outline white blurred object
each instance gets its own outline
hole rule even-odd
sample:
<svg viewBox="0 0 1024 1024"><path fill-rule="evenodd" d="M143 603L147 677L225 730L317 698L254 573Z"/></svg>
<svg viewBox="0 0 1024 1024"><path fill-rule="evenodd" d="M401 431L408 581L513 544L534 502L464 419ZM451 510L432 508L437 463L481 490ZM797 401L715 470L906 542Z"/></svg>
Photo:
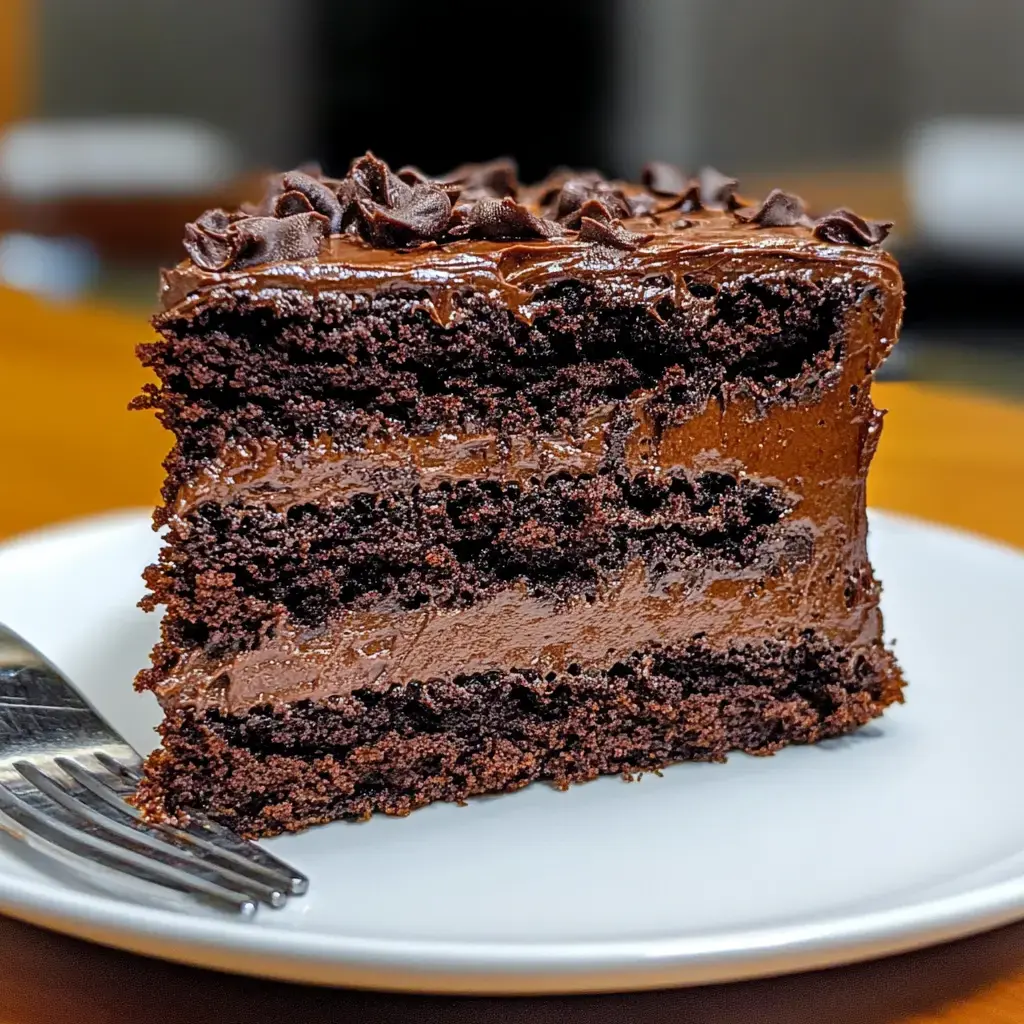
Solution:
<svg viewBox="0 0 1024 1024"><path fill-rule="evenodd" d="M14 124L0 136L0 191L21 199L36 200L89 196L156 196L206 193L230 181L241 169L237 148L219 130L202 123L171 119L148 118L144 119L91 119L27 121Z"/></svg>
<svg viewBox="0 0 1024 1024"><path fill-rule="evenodd" d="M905 165L908 199L917 235L922 243L963 258L1024 264L1024 121L964 119L942 119L922 124L908 137Z"/></svg>
<svg viewBox="0 0 1024 1024"><path fill-rule="evenodd" d="M92 247L86 241L63 238L46 238L17 232L0 236L0 284L56 300L71 300L94 285L99 273L99 261Z"/></svg>

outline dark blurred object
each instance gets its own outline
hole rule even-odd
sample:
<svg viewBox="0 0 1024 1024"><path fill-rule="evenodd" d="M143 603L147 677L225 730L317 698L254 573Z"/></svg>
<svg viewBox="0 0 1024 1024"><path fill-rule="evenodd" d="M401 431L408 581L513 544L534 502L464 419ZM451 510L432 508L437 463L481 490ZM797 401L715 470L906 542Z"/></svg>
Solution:
<svg viewBox="0 0 1024 1024"><path fill-rule="evenodd" d="M957 260L947 255L916 247L898 252L908 294L908 301L905 324L915 329L931 329L968 328L981 329L1006 327L1022 331L1022 316L1020 296L1024 290L1024 269L1010 265L981 265L969 260Z"/></svg>
<svg viewBox="0 0 1024 1024"><path fill-rule="evenodd" d="M1020 347L1024 329L1018 297L1024 284L1024 182L1019 171L1024 160L1024 119L949 116L921 122L908 134L904 148L904 171L909 223L913 226L900 253L909 296L906 324L912 331L954 337L965 336L966 344Z"/></svg>
<svg viewBox="0 0 1024 1024"><path fill-rule="evenodd" d="M158 118L142 119L103 118L29 121L11 125L0 137L0 235L69 241L88 246L100 259L156 262L180 259L182 225L208 206L233 205L253 187L238 181L239 158L235 147L222 132L201 123ZM24 280L9 281L22 288L28 285Z"/></svg>
<svg viewBox="0 0 1024 1024"><path fill-rule="evenodd" d="M0 234L13 232L50 237L70 237L89 240L100 259L143 260L153 263L183 259L181 244L183 226L208 207L224 205L235 206L240 198L233 190L186 197L140 197L132 198L100 197L70 197L52 201L14 202L0 195ZM244 189L243 193L246 198L253 189Z"/></svg>
<svg viewBox="0 0 1024 1024"><path fill-rule="evenodd" d="M607 114L611 84L613 3L609 0L521 0L512 7L483 5L469 0L451 0L443 5L385 0L316 0L315 28L310 41L319 49L311 92L317 107L317 155L330 173L342 174L352 158L368 148L396 166L412 162L431 173L441 173L461 163L514 154L525 180L538 179L553 166L599 167L607 164L609 147Z"/></svg>

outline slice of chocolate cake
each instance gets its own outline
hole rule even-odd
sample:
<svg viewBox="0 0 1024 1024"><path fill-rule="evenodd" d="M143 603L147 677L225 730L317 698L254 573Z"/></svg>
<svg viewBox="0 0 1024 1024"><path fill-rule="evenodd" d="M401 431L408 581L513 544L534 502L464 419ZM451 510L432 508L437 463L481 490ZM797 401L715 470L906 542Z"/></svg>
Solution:
<svg viewBox="0 0 1024 1024"><path fill-rule="evenodd" d="M901 676L883 642L878 589L866 554L865 479L882 421L869 396L872 375L896 340L903 300L896 263L877 247L889 228L842 210L811 220L798 198L776 191L760 204L745 204L732 181L710 170L692 181L668 165L649 165L640 186L565 171L525 188L508 162L463 167L442 180L388 167L368 153L340 180L297 171L277 178L260 207L208 212L186 228L188 259L164 275L158 340L140 351L159 379L136 404L156 411L175 439L156 523L167 530L161 561L147 572L149 609L164 605L163 640L137 685L155 691L164 709L163 748L151 757L138 801L154 815L199 806L248 836L522 787L535 779L566 783L688 760L721 760L731 749L760 754L853 731L900 697Z"/></svg>

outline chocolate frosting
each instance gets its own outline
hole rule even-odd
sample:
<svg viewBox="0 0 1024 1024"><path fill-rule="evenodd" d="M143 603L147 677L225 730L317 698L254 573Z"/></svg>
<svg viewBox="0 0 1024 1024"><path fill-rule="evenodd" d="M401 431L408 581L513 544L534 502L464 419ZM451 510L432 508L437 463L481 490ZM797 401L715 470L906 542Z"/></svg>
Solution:
<svg viewBox="0 0 1024 1024"><path fill-rule="evenodd" d="M707 209L734 209L742 204L736 195L738 181L725 175L711 167L705 167L699 173L699 193L701 202Z"/></svg>
<svg viewBox="0 0 1024 1024"><path fill-rule="evenodd" d="M805 227L809 236L834 244L867 247L878 245L892 225L865 220L842 209L815 221L805 217L800 199L775 190L755 209L736 194L737 181L712 168L703 168L695 180L667 163L646 164L640 185L609 181L596 172L558 171L536 186L521 186L512 160L465 165L437 179L411 166L396 172L370 152L354 161L344 179L328 178L314 166L274 176L262 201L235 211L209 210L186 227L184 245L194 268L212 273L239 270L261 265L331 257L336 248L327 246L327 239L343 237L382 250L426 249L449 246L467 240L505 241L560 240L629 251L641 248L657 237L696 227L691 219L658 217L669 211L723 213L734 226Z"/></svg>
<svg viewBox="0 0 1024 1024"><path fill-rule="evenodd" d="M738 219L748 223L756 224L763 227L790 227L813 223L807 218L804 204L802 198L775 188L757 208L740 209L735 213Z"/></svg>
<svg viewBox="0 0 1024 1024"><path fill-rule="evenodd" d="M878 245L888 236L893 224L887 221L869 221L848 210L838 209L817 220L813 229L815 237L836 244L866 246Z"/></svg>
<svg viewBox="0 0 1024 1024"><path fill-rule="evenodd" d="M316 256L329 233L329 218L308 208L286 216L250 216L241 212L231 213L218 209L207 211L193 223L186 225L184 245L195 266L211 271L246 268L278 260L301 260ZM286 193L283 197L300 193Z"/></svg>

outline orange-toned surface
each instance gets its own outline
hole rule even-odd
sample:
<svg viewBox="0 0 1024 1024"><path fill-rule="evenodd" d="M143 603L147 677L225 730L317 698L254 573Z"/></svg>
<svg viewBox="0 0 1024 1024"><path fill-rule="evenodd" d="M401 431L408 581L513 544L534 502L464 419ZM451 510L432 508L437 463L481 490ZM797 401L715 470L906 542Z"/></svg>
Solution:
<svg viewBox="0 0 1024 1024"><path fill-rule="evenodd" d="M316 1024L329 1021L511 1022L582 1021L699 1021L703 1024L879 1024L892 1021L1004 1024L1024 1020L1024 924L944 947L868 964L788 978L679 992L569 1000L469 1001L330 992L234 978L149 961L52 935L0 917L0 1024L91 1024L144 1021L148 1024L224 1024L235 1021ZM46 306L29 297L0 291L0 536L116 507L151 504L156 498L167 441L150 415L127 412L126 406L145 378L134 362L133 347L149 333L145 319L94 308ZM957 392L904 384L878 386L875 403L890 409L870 485L871 504L957 525L1024 547L1024 409Z"/></svg>
<svg viewBox="0 0 1024 1024"><path fill-rule="evenodd" d="M45 305L32 298L0 289L0 458L0 537L41 525L120 506L147 505L155 502L161 479L160 463L169 446L162 430L151 415L128 412L127 405L146 378L134 355L134 346L150 334L146 319L98 309Z"/></svg>

